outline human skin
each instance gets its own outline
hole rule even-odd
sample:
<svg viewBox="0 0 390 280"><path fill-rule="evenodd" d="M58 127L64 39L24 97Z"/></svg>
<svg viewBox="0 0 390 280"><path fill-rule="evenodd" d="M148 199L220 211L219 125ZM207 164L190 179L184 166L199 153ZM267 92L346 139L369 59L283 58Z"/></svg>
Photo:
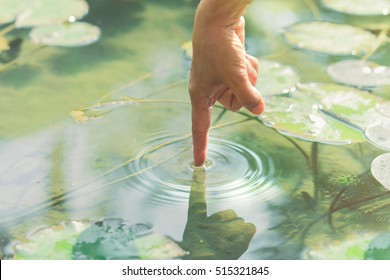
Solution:
<svg viewBox="0 0 390 280"><path fill-rule="evenodd" d="M208 137L211 121L212 109L217 101L226 108L232 111L237 111L244 107L253 114L258 115L264 111L264 102L260 93L255 87L258 74L258 63L257 59L247 54L244 47L245 31L244 13L253 0L201 0L197 9L195 16L192 41L193 47L193 53L190 77L189 90L192 107L192 130L194 165L199 166L204 164L207 157Z"/></svg>

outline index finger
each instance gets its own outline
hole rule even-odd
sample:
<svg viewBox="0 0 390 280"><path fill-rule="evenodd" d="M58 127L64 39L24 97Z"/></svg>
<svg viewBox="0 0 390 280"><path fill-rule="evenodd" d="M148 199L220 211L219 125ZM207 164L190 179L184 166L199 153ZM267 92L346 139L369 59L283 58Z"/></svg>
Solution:
<svg viewBox="0 0 390 280"><path fill-rule="evenodd" d="M204 164L206 160L207 155L209 130L211 121L211 108L200 106L197 101L192 100L192 130L193 148L194 166L200 166Z"/></svg>

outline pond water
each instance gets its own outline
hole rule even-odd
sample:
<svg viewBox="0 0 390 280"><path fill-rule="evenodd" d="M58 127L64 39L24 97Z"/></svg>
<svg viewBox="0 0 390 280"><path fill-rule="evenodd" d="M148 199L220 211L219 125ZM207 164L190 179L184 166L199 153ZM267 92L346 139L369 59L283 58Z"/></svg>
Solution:
<svg viewBox="0 0 390 280"><path fill-rule="evenodd" d="M370 169L372 160L385 152L364 140L342 145L300 137L284 129L274 130L272 122L264 122L245 113L226 112L217 106L214 110L214 123L210 135L209 159L204 169L192 168L190 108L187 86L190 57L181 46L191 39L193 16L198 1L174 0L89 0L90 11L82 20L101 28L101 38L94 44L78 48L40 47L30 41L27 29L16 29L3 36L23 39L15 65L4 62L0 67L0 258L108 258L291 259L390 259L390 192L372 176ZM328 65L344 60L362 58L345 55L331 55L291 47L282 35L283 30L294 23L325 20L362 27L389 23L389 16L354 16L327 9L317 1L266 0L254 2L246 14L246 45L248 52L261 60L270 60L293 67L302 83L332 83L326 69ZM390 67L389 45L385 44L372 53L369 60ZM377 96L384 102L390 98L389 84L369 89L370 94ZM376 28L370 29L373 34L387 34Z"/></svg>

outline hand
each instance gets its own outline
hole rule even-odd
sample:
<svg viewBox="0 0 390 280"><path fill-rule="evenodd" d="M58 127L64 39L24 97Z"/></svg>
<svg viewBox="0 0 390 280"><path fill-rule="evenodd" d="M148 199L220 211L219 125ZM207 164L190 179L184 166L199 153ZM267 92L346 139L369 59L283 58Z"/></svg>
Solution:
<svg viewBox="0 0 390 280"><path fill-rule="evenodd" d="M258 63L255 57L245 54L244 43L244 32L245 22L243 16L246 9L253 0L231 0L227 1L215 0L202 0L197 10L195 17L193 36L193 56L191 69L189 90L192 104L192 125L194 164L199 167L204 164L207 155L208 133L210 126L212 109L217 101L229 110L236 111L244 107L254 114L261 114L264 110L264 103L260 93L255 87L258 74Z"/></svg>

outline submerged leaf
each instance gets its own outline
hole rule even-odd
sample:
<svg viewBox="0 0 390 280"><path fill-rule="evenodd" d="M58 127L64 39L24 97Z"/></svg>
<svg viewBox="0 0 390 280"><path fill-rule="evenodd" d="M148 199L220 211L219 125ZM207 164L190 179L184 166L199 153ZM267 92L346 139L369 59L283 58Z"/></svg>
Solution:
<svg viewBox="0 0 390 280"><path fill-rule="evenodd" d="M372 46L376 41L376 36L368 31L349 25L327 22L313 21L315 22L305 22L296 24L288 27L284 34L284 36L288 43L299 49L304 49L332 55L360 55L370 51Z"/></svg>
<svg viewBox="0 0 390 280"><path fill-rule="evenodd" d="M32 27L46 25L57 24L61 24L65 22L72 22L83 17L88 13L89 7L86 1L82 0L69 0L65 1L51 0L35 0L25 9L23 11L17 18L15 23L18 28L25 27Z"/></svg>
<svg viewBox="0 0 390 280"><path fill-rule="evenodd" d="M73 247L76 242L78 235L91 225L89 222L71 221L59 225L39 230L35 232L30 236L28 238L26 242L20 243L15 246L15 259L21 259L60 260L68 260L72 258L72 253Z"/></svg>
<svg viewBox="0 0 390 280"><path fill-rule="evenodd" d="M33 42L39 44L51 46L72 47L83 46L91 44L95 42L99 39L100 35L100 29L96 26L92 25L88 23L80 22L70 24L54 25L35 27L30 33L30 37Z"/></svg>
<svg viewBox="0 0 390 280"><path fill-rule="evenodd" d="M354 86L361 87L374 87L390 85L390 67L382 66L372 62L360 60L345 60L330 65L327 69L328 74L331 76L334 81Z"/></svg>
<svg viewBox="0 0 390 280"><path fill-rule="evenodd" d="M371 172L374 178L386 188L390 190L390 153L386 153L379 156L372 161L371 166Z"/></svg>
<svg viewBox="0 0 390 280"><path fill-rule="evenodd" d="M19 14L27 7L28 7L32 0L1 0L0 7L1 5L0 12L0 25L14 21Z"/></svg>
<svg viewBox="0 0 390 280"><path fill-rule="evenodd" d="M353 0L355 1L347 0L321 0L322 4L326 7L339 12L356 15L390 15L390 0L374 0L376 1L368 0Z"/></svg>
<svg viewBox="0 0 390 280"><path fill-rule="evenodd" d="M73 258L78 259L170 259L180 257L186 254L173 240L161 234L155 233L151 225L147 224L139 224L131 225L120 219L109 219L96 222L79 236L76 244L73 250Z"/></svg>
<svg viewBox="0 0 390 280"><path fill-rule="evenodd" d="M306 249L303 256L307 259L338 260L364 260L365 252L369 246L369 244L372 239L374 235L373 233L354 233L340 240L335 240L331 242L325 242L321 241L316 243L316 246L312 246Z"/></svg>
<svg viewBox="0 0 390 280"><path fill-rule="evenodd" d="M390 260L390 233L384 233L386 234L382 234L377 237L373 239L369 245L369 247L365 253L365 256L364 256L366 260Z"/></svg>
<svg viewBox="0 0 390 280"><path fill-rule="evenodd" d="M289 97L275 97L267 99L268 105L265 112L260 118L265 124L273 128L286 135L309 141L333 144L345 144L363 141L362 130L369 124L371 124L378 120L379 113L375 109L375 104L380 100L364 91L358 90L354 88L332 84L311 83L307 84L303 84L297 83L297 90Z"/></svg>
<svg viewBox="0 0 390 280"><path fill-rule="evenodd" d="M284 65L273 61L261 60L260 62L259 79L257 83L257 87L262 94L266 96L269 95L286 94L294 90L296 84L299 80L299 76L295 70L290 66Z"/></svg>

